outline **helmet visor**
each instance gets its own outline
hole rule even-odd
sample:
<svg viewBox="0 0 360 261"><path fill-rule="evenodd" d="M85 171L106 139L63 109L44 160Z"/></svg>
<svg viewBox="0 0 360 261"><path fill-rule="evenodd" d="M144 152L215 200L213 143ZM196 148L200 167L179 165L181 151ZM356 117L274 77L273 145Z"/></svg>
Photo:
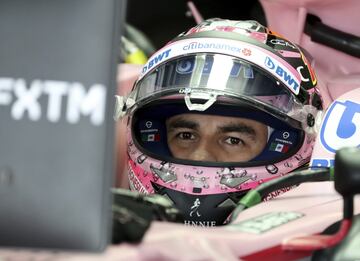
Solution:
<svg viewBox="0 0 360 261"><path fill-rule="evenodd" d="M259 67L237 58L228 55L199 53L197 54L184 56L167 62L161 65L149 73L137 83L131 96L137 104L147 98L165 94L186 93L196 90L198 92L210 92L222 95L228 95L257 101L262 104L266 104L286 114L295 108L299 103L287 87L264 70Z"/></svg>

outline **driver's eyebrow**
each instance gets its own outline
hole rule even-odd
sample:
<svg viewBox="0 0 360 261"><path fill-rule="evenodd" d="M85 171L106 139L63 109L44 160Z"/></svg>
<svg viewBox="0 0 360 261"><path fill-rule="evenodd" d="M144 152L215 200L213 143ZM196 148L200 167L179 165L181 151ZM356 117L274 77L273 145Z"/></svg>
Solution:
<svg viewBox="0 0 360 261"><path fill-rule="evenodd" d="M178 118L180 119L176 119L170 122L168 126L168 129L171 130L178 128L184 128L193 129L195 130L199 128L199 124L196 122L189 120L187 120L183 118Z"/></svg>
<svg viewBox="0 0 360 261"><path fill-rule="evenodd" d="M222 133L233 132L238 132L246 134L253 138L255 138L256 134L256 132L254 128L250 126L243 123L231 123L226 125L218 127L218 132Z"/></svg>

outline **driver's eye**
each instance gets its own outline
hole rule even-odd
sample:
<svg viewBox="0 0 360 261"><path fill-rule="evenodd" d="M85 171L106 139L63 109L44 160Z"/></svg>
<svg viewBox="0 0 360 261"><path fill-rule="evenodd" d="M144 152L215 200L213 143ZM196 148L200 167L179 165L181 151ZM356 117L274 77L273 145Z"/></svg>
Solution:
<svg viewBox="0 0 360 261"><path fill-rule="evenodd" d="M229 141L230 141L231 144L239 144L240 143L240 139L238 138L231 137Z"/></svg>
<svg viewBox="0 0 360 261"><path fill-rule="evenodd" d="M242 139L235 137L230 137L226 139L225 142L230 145L235 145L242 144L244 143Z"/></svg>
<svg viewBox="0 0 360 261"><path fill-rule="evenodd" d="M180 139L188 140L191 139L194 139L194 135L192 133L188 132L182 132L177 135Z"/></svg>

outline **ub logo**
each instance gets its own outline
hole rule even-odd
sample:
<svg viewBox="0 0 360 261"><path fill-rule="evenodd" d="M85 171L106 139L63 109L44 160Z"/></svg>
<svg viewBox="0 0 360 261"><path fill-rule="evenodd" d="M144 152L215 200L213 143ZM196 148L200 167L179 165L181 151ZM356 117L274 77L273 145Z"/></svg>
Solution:
<svg viewBox="0 0 360 261"><path fill-rule="evenodd" d="M341 102L337 101L332 104L328 111L324 120L320 134L321 142L326 149L331 152L335 153L339 149L343 147L352 146L360 146L360 104L350 101Z"/></svg>

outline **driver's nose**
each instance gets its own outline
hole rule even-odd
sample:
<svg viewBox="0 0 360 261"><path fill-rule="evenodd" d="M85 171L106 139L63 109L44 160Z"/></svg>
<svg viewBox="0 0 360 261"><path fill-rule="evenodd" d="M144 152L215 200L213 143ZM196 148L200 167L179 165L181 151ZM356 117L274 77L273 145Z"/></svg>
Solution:
<svg viewBox="0 0 360 261"><path fill-rule="evenodd" d="M216 150L213 148L212 147L210 143L205 141L202 141L193 151L190 156L191 160L200 161L207 161L216 162L217 160Z"/></svg>

